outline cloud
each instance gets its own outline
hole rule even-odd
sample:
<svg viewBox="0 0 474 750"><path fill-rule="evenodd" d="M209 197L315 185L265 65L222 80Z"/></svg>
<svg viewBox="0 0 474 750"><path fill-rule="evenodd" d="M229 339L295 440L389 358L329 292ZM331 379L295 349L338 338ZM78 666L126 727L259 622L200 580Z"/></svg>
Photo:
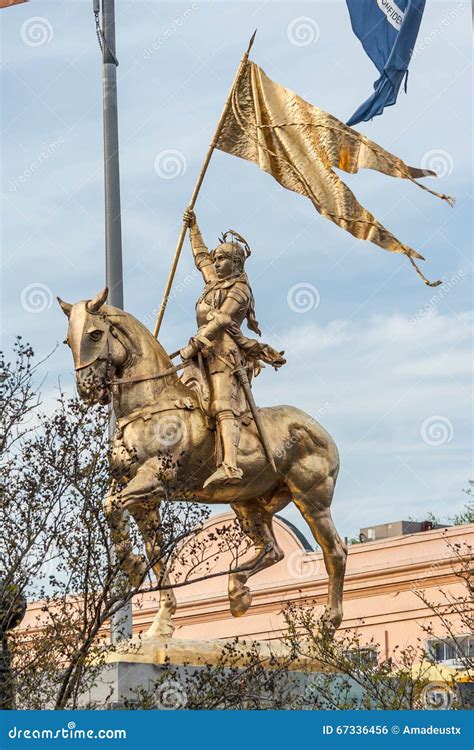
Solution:
<svg viewBox="0 0 474 750"><path fill-rule="evenodd" d="M458 502L466 480L470 429L467 419L469 354L470 290L467 276L444 292L425 288L404 259L355 239L318 215L308 201L283 189L253 165L217 152L213 157L196 207L205 239L212 246L220 232L233 225L249 239L253 252L248 265L265 339L287 352L288 365L277 375L267 368L254 385L259 403L294 403L313 414L324 408L323 420L341 448L342 468L333 509L342 528L350 532L361 519L370 523ZM96 293L104 281L101 72L92 13L84 2L45 3L43 11L29 3L2 13L3 38L2 103L4 110L3 232L5 341L20 332L43 354L64 338L65 321L55 305L35 314L21 305L23 291L32 284L41 284L71 301ZM249 33L249 4L199 2L199 9L180 25L174 22L192 3L163 3L158 14L154 2L123 3L117 12L119 115L126 308L142 321L159 304L180 227L180 221ZM401 93L397 105L358 129L414 166L433 148L447 152L453 172L429 186L458 197L454 210L410 184L368 171L343 177L359 198L389 229L427 256L426 275L444 278L467 267L471 232L467 154L470 148L469 8L442 24L453 2L427 3L419 37L427 41L411 66L407 95ZM345 3L282 3L254 6L259 29L253 55L271 77L343 120L368 96L376 72L351 30ZM201 279L193 279L169 304L161 336L169 352L183 345L195 329L194 303L201 289ZM317 44L299 47L289 44L286 30L294 17L312 15L320 30ZM41 46L30 47L21 40L21 23L38 12L50 22L54 35ZM454 424L450 442L429 446L419 436L424 419L441 414ZM287 304L288 289L305 282L317 288L321 303L306 314L296 314ZM173 180L161 179L153 167L158 152L175 149L186 157L187 171ZM70 354L60 348L48 363L51 390L59 373L70 385ZM178 280L190 274L192 262L187 242L178 268ZM170 26L174 34L159 41Z"/></svg>
<svg viewBox="0 0 474 750"><path fill-rule="evenodd" d="M254 386L259 403L291 402L311 414L321 413L320 420L336 440L341 456L341 472L334 501L334 513L346 533L355 533L360 525L425 515L431 510L445 516L463 505L462 489L466 486L471 468L471 427L468 411L472 370L471 344L473 317L471 312L440 314L436 309L413 325L408 317L397 315L375 315L361 319L330 321L326 324L310 323L278 331L278 346L285 341L288 364L277 375L265 370ZM277 331L266 330L265 334L272 344Z"/></svg>
<svg viewBox="0 0 474 750"><path fill-rule="evenodd" d="M346 434L366 434L371 422L384 423L390 445L398 426L444 409L453 419L464 414L469 377L472 371L471 350L472 313L441 315L435 311L413 325L405 318L396 315L374 316L360 320L332 321L325 325L313 323L278 332L278 345L285 341L289 376L293 381L297 378L299 395L310 405L329 402L331 415L344 421ZM288 382L279 373L278 396L288 388ZM270 387L277 387L275 378Z"/></svg>
<svg viewBox="0 0 474 750"><path fill-rule="evenodd" d="M290 343L291 353L300 356L312 354L339 346L345 342L350 338L350 321L338 320L331 321L325 326L316 323L304 325L300 327L288 330L287 338Z"/></svg>

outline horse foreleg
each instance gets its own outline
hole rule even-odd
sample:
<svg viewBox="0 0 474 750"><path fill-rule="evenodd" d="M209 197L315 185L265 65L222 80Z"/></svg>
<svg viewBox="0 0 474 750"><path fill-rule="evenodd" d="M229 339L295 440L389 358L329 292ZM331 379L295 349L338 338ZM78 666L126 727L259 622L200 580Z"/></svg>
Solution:
<svg viewBox="0 0 474 750"><path fill-rule="evenodd" d="M163 553L163 538L159 506L156 504L148 509L134 510L133 515L144 540L148 559L151 564L159 586L158 592L159 600L158 610L150 627L145 634L145 638L170 637L173 633L172 615L176 612L177 602L173 590L170 586L170 582Z"/></svg>
<svg viewBox="0 0 474 750"><path fill-rule="evenodd" d="M272 513L265 509L262 504L257 501L252 503L233 503L232 508L236 514L243 532L249 537L254 544L256 552L255 556L245 563L247 570L230 574L228 592L231 612L233 616L241 616L249 609L252 599L252 595L249 588L245 584L252 575L276 563L283 558L283 553L278 545L272 529Z"/></svg>
<svg viewBox="0 0 474 750"><path fill-rule="evenodd" d="M142 584L148 569L145 557L134 553L130 534L129 523L124 512L127 508L131 508L135 505L156 499L161 499L162 487L159 477L159 466L155 460L150 460L143 464L126 486L120 493L116 493L116 483L112 482L110 492L105 501L104 508L110 529L116 557L121 567L128 576L132 586L136 587Z"/></svg>
<svg viewBox="0 0 474 750"><path fill-rule="evenodd" d="M110 492L104 502L104 511L109 528L114 550L114 556L121 568L128 576L130 583L133 587L139 586L143 580L146 573L146 559L141 555L134 554L130 534L130 530L127 516L124 512L120 496L114 494L115 483L112 483Z"/></svg>

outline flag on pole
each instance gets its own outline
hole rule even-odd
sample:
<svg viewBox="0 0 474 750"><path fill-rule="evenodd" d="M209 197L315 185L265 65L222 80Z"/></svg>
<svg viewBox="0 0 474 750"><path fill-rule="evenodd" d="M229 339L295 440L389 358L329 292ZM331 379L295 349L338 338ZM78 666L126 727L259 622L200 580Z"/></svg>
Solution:
<svg viewBox="0 0 474 750"><path fill-rule="evenodd" d="M366 121L382 113L385 106L395 105L402 82L405 77L405 91L409 64L418 33L425 5L425 0L371 0L346 0L354 33L360 40L365 51L378 69L380 76L374 83L374 92L356 111L348 121L347 125L354 125L362 121Z"/></svg>
<svg viewBox="0 0 474 750"><path fill-rule="evenodd" d="M18 4L29 1L27 0L0 0L0 9L5 8L6 8L13 5Z"/></svg>
<svg viewBox="0 0 474 750"><path fill-rule="evenodd" d="M359 239L368 240L391 252L405 254L427 285L436 285L442 282L429 282L414 262L413 258L424 259L422 255L397 239L370 212L360 205L352 192L334 171L334 167L356 174L361 168L370 168L391 176L408 179L420 187L447 201L452 205L453 201L449 196L435 192L417 182L416 178L436 174L430 170L424 170L408 166L400 159L329 114L308 103L291 91L270 80L256 64L249 61L231 95L231 103L214 146L220 150L258 164L260 168L273 176L281 185L310 199L318 212Z"/></svg>

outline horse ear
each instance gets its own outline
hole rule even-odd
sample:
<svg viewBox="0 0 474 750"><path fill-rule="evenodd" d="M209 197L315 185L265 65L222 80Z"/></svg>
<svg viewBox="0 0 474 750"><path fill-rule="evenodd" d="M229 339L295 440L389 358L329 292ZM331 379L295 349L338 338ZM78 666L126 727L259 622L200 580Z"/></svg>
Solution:
<svg viewBox="0 0 474 750"><path fill-rule="evenodd" d="M61 308L65 315L66 315L69 319L72 308L73 305L64 301L63 301L58 295L57 300Z"/></svg>
<svg viewBox="0 0 474 750"><path fill-rule="evenodd" d="M109 293L108 287L105 287L102 291L97 294L94 298L87 303L87 309L91 312L97 312L103 305L106 301Z"/></svg>

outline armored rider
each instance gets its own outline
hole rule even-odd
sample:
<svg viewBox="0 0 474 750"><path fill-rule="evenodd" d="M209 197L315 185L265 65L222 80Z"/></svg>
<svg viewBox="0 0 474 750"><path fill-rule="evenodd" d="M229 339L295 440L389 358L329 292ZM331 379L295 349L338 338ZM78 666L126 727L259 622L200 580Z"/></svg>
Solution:
<svg viewBox="0 0 474 750"><path fill-rule="evenodd" d="M195 359L200 352L210 384L212 401L211 410L216 421L220 442L218 454L222 458L216 470L205 482L204 486L239 482L243 474L236 461L240 434L240 417L247 410L235 369L244 366L254 374L258 374L264 361L276 369L284 364L283 352L277 352L270 346L245 336L240 329L245 318L249 329L260 335L260 330L255 316L254 297L243 265L251 252L247 242L232 229L224 234L219 245L210 253L204 243L193 211L186 209L183 219L189 228L191 245L196 266L201 272L205 282L205 288L196 305L197 332L180 352L183 360Z"/></svg>

